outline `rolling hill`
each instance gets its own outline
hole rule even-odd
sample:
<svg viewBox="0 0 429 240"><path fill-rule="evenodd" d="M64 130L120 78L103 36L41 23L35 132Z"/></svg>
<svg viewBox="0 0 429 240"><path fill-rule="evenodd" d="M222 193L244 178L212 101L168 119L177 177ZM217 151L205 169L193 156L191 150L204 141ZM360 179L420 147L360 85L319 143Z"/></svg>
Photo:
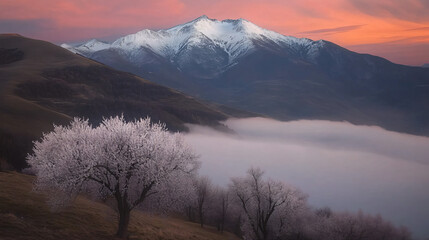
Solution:
<svg viewBox="0 0 429 240"><path fill-rule="evenodd" d="M11 167L18 169L25 167L25 156L32 148L32 141L40 137L42 133L51 130L54 124L67 124L75 116L89 118L93 124L97 124L104 117L123 114L126 119L131 120L137 118L149 116L155 121L165 122L170 130L175 131L188 129L184 124L190 123L223 128L219 121L225 120L228 115L208 105L174 90L150 82L131 74L115 70L102 64L70 52L58 46L47 42L26 38L18 35L2 34L0 39L0 169Z"/></svg>

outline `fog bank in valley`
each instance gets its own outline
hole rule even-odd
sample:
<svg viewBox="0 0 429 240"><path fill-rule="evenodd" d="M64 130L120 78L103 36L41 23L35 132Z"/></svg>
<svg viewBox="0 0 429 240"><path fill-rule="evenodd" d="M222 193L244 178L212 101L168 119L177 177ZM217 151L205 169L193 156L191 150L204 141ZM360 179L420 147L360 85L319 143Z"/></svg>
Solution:
<svg viewBox="0 0 429 240"><path fill-rule="evenodd" d="M429 138L386 131L378 127L358 126L343 122L315 121L304 120L300 121L284 122L261 118L251 118L249 119L231 119L225 122L237 134L227 134L199 126L191 126L191 132L184 138L196 149L202 163L201 174L211 177L216 184L227 185L231 177L242 176L249 167L261 167L270 178L284 181L297 187L309 195L309 204L318 207L328 206L337 211L356 211L360 209L367 213L378 214L398 225L406 226L418 237L429 237Z"/></svg>

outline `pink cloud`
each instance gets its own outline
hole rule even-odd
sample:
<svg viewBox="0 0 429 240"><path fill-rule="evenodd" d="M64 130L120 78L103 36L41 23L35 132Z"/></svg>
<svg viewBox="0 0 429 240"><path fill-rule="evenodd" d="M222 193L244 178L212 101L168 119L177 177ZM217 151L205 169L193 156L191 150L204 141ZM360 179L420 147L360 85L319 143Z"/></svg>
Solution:
<svg viewBox="0 0 429 240"><path fill-rule="evenodd" d="M382 0L378 1L362 0L291 0L287 1L281 0L237 0L233 1L221 0L114 0L107 1L97 0L88 1L84 0L39 0L36 5L32 0L2 0L0 4L0 32L10 28L1 28L3 21L3 26L14 21L21 21L16 26L23 26L15 31L27 36L55 42L70 42L83 40L91 38L99 38L129 34L145 28L156 29L169 27L189 21L204 14L216 19L237 18L244 18L253 22L258 25L287 35L328 40L344 46L364 45L369 46L406 38L418 37L424 35L425 27L429 27L429 4L423 0ZM363 26L340 31L332 32L316 31L322 29L341 29L345 26ZM21 25L26 22L30 23L33 31L28 31L29 27ZM45 24L31 24L30 21L45 22ZM406 29L422 29L419 31L402 31ZM429 62L429 56L420 61ZM410 51L408 59L413 59ZM429 41L425 41L421 44L429 44ZM371 52L371 46L365 49Z"/></svg>

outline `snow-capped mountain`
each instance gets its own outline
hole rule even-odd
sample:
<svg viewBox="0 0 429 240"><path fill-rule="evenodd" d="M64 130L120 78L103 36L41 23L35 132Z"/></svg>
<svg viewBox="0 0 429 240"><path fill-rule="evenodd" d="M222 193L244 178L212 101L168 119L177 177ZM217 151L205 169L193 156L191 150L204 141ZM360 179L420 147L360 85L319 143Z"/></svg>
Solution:
<svg viewBox="0 0 429 240"><path fill-rule="evenodd" d="M214 74L219 74L236 64L239 59L255 51L260 45L273 45L278 48L287 47L298 52L312 56L317 53L317 49L323 45L323 41L319 41L315 42L309 39L285 36L275 32L264 29L244 19L230 20L231 19L220 21L211 19L204 15L190 22L164 30L155 31L147 29L120 38L109 44L93 39L87 42L73 47L67 44L62 44L61 46L73 52L89 57L97 58L96 53L105 50L115 51L121 56L134 65L138 66L147 62L147 57L154 54L166 59L175 64L179 68L187 68L189 64L211 64L210 68L216 65Z"/></svg>
<svg viewBox="0 0 429 240"><path fill-rule="evenodd" d="M203 99L240 109L256 112L280 119L322 119L337 120L370 125L378 125L388 129L429 135L429 69L425 68L397 65L379 57L352 52L333 43L322 40L315 41L305 38L295 38L264 29L244 19L228 20L221 21L202 16L190 22L163 30L145 30L122 37L110 43L105 43L93 39L83 44L73 46L64 44L62 46L72 51L118 69L136 74L150 80Z"/></svg>

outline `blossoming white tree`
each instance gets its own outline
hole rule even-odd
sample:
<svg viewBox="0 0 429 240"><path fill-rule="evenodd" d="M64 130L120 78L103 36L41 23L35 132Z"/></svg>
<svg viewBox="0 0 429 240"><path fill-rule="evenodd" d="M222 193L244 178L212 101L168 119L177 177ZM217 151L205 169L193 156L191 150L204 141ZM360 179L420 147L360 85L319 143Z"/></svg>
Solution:
<svg viewBox="0 0 429 240"><path fill-rule="evenodd" d="M35 171L37 175L36 187L48 190L54 190L51 199L57 202L62 203L83 191L101 198L113 197L117 205L119 220L117 236L125 238L130 216L130 211L141 204L144 200L153 195L161 195L166 192L171 197L171 191L186 191L184 187L194 175L198 166L197 158L189 146L183 142L181 135L168 132L163 124L151 124L149 118L127 123L122 117L114 117L104 120L96 129L89 125L88 121L76 118L68 127L56 126L52 132L44 135L40 141L35 143L34 153L27 158L29 164ZM58 189L63 194L58 194ZM173 185L182 186L177 188Z"/></svg>

